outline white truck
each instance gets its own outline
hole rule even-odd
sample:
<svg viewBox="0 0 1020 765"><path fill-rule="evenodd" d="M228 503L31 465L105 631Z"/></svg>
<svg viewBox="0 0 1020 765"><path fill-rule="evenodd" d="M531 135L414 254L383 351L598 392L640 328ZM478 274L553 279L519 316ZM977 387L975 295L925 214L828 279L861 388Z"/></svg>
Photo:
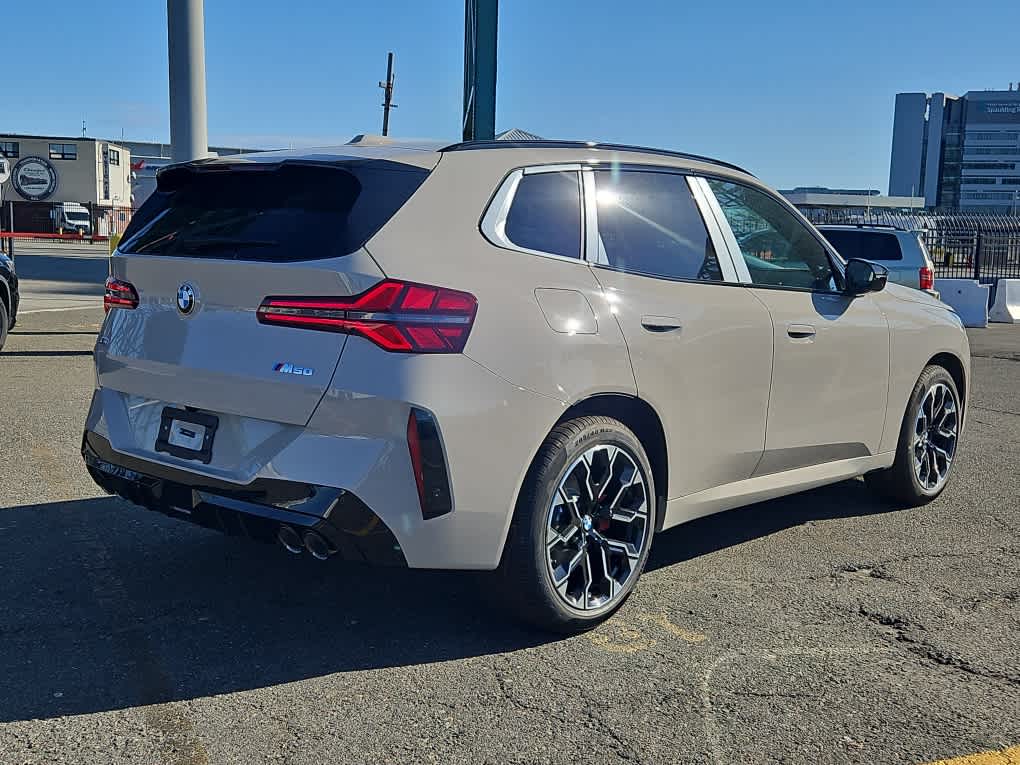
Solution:
<svg viewBox="0 0 1020 765"><path fill-rule="evenodd" d="M53 222L53 232L58 233L70 233L85 236L92 236L92 226L91 217L87 208L78 202L60 202L53 205L50 215Z"/></svg>

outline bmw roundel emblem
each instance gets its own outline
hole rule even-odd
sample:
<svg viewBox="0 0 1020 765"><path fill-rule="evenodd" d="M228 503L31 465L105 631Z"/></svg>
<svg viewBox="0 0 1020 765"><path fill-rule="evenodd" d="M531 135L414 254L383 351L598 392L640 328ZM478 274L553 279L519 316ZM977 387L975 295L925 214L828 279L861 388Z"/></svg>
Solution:
<svg viewBox="0 0 1020 765"><path fill-rule="evenodd" d="M185 282L178 288L177 295L177 304L179 311L183 314L190 314L193 310L197 301L197 297L196 290L192 284Z"/></svg>

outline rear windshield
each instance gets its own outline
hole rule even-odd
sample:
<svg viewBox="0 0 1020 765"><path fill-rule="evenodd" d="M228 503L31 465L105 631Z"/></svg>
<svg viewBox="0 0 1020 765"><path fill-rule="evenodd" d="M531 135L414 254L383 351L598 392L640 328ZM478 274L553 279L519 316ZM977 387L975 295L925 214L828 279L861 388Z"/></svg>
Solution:
<svg viewBox="0 0 1020 765"><path fill-rule="evenodd" d="M895 261L902 260L902 254L897 234L863 230L847 230L843 229L829 230L822 229L821 233L836 249L844 259L864 259L874 261Z"/></svg>
<svg viewBox="0 0 1020 765"><path fill-rule="evenodd" d="M119 248L123 253L282 262L336 257L356 251L394 215L428 176L428 170L399 163L372 161L346 165L279 164L271 167L248 164L200 168L172 168L160 174L156 191L146 200L126 230Z"/></svg>

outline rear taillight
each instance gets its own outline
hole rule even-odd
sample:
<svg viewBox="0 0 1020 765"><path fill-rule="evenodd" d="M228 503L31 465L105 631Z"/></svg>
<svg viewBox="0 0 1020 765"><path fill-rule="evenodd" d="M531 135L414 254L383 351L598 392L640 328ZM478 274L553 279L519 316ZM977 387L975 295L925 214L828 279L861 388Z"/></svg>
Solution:
<svg viewBox="0 0 1020 765"><path fill-rule="evenodd" d="M110 277L106 281L105 285L104 306L104 311L108 313L112 307L132 309L137 308L139 302L138 295L134 287L128 282Z"/></svg>
<svg viewBox="0 0 1020 765"><path fill-rule="evenodd" d="M927 266L922 266L919 270L919 288L922 290L934 290L934 274L933 269Z"/></svg>
<svg viewBox="0 0 1020 765"><path fill-rule="evenodd" d="M387 351L413 353L457 353L463 350L472 326L477 307L477 300L469 293L425 285L385 279L360 295L349 297L266 297L256 312L259 323L354 334L364 337Z"/></svg>

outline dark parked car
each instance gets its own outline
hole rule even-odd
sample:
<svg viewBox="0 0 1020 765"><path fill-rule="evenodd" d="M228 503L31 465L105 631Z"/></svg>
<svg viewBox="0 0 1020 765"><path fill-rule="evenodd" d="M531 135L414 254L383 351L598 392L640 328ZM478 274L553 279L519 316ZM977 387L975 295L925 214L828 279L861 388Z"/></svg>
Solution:
<svg viewBox="0 0 1020 765"><path fill-rule="evenodd" d="M13 260L0 252L0 349L2 349L7 337L8 331L13 328L15 324L19 301L18 280L16 275Z"/></svg>

